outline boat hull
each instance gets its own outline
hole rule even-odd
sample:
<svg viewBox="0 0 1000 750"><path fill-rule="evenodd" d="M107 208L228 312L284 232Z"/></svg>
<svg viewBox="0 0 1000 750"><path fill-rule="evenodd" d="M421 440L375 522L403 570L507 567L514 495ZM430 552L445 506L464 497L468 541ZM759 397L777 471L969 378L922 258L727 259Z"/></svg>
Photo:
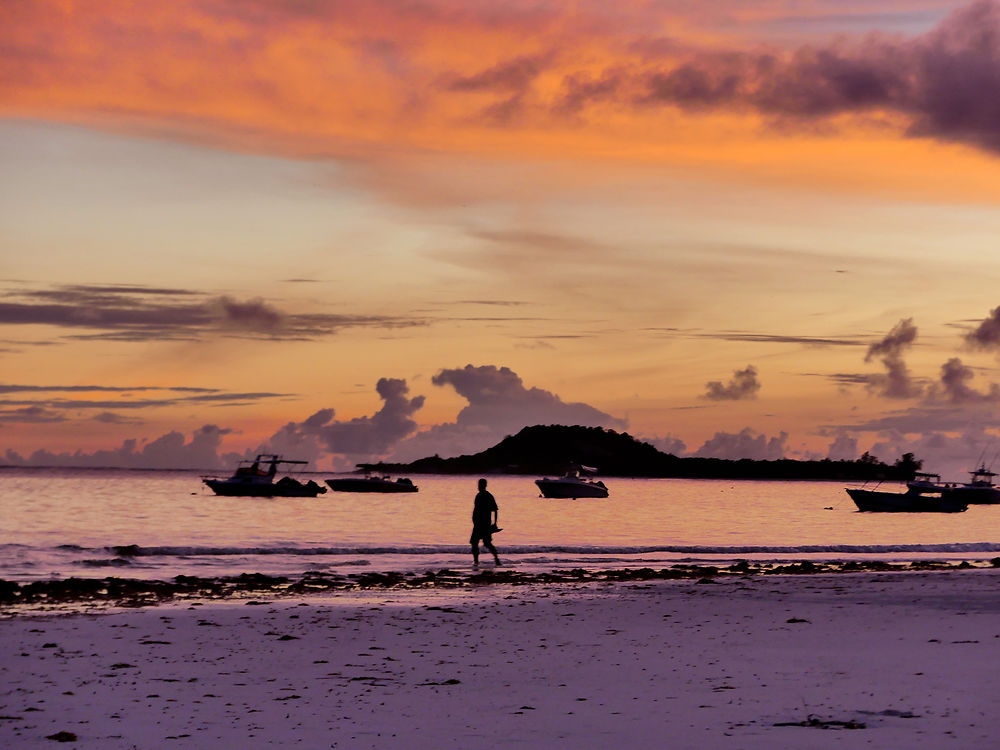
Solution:
<svg viewBox="0 0 1000 750"><path fill-rule="evenodd" d="M203 479L204 484L210 488L216 495L232 497L306 497L314 498L321 494L327 490L314 482L303 484L264 483L258 482L234 482L226 480Z"/></svg>
<svg viewBox="0 0 1000 750"><path fill-rule="evenodd" d="M602 484L592 482L570 481L563 479L540 479L535 481L543 497L548 498L570 499L585 498L606 498L610 495L608 489Z"/></svg>
<svg viewBox="0 0 1000 750"><path fill-rule="evenodd" d="M967 508L967 504L963 501L947 495L936 496L914 493L896 493L848 488L847 492L860 511L871 512L964 512Z"/></svg>
<svg viewBox="0 0 1000 750"><path fill-rule="evenodd" d="M325 480L331 490L339 492L374 493L415 493L420 488L408 481L358 478L342 478Z"/></svg>
<svg viewBox="0 0 1000 750"><path fill-rule="evenodd" d="M993 487L981 487L961 486L961 485L944 491L945 496L967 504L1000 504L1000 489Z"/></svg>

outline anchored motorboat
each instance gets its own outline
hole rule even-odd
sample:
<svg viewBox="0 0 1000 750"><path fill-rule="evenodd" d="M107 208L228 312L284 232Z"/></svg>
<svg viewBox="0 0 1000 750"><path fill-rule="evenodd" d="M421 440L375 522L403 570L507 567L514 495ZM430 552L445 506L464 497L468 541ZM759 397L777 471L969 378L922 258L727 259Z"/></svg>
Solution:
<svg viewBox="0 0 1000 750"><path fill-rule="evenodd" d="M254 460L241 461L233 475L225 479L217 477L202 477L202 481L218 495L224 496L275 497L313 497L326 492L326 489L313 480L304 483L290 476L285 476L275 482L278 466L282 464L305 465L309 461L283 459L279 454L258 454Z"/></svg>
<svg viewBox="0 0 1000 750"><path fill-rule="evenodd" d="M579 466L570 468L563 477L550 479L546 478L534 480L544 498L607 498L610 492L602 481L590 479L584 475L597 473L594 467Z"/></svg>
<svg viewBox="0 0 1000 750"><path fill-rule="evenodd" d="M905 492L890 492L857 488L846 488L846 491L860 511L871 512L962 512L967 510L967 504L964 500L938 488L936 493L927 488L917 489L911 487Z"/></svg>
<svg viewBox="0 0 1000 750"><path fill-rule="evenodd" d="M970 472L970 482L954 485L945 490L946 495L951 496L969 504L1000 504L1000 488L996 487L993 480L998 474L988 469L984 463L977 469Z"/></svg>
<svg viewBox="0 0 1000 750"><path fill-rule="evenodd" d="M326 479L326 483L332 490L340 492L382 493L410 493L417 492L419 488L408 478L401 478L393 479L388 475L367 472L362 476L345 477Z"/></svg>

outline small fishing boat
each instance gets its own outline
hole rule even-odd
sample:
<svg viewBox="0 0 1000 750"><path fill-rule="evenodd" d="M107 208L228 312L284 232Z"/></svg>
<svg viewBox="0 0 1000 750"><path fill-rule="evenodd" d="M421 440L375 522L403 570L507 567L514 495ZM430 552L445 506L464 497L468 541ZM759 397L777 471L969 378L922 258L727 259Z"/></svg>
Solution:
<svg viewBox="0 0 1000 750"><path fill-rule="evenodd" d="M954 485L942 482L940 474L921 472L915 472L913 480L906 482L907 491L922 494L933 494L940 493L950 488Z"/></svg>
<svg viewBox="0 0 1000 750"><path fill-rule="evenodd" d="M956 498L968 504L1000 504L1000 489L995 486L993 478L998 476L983 464L977 469L970 472L970 482L954 485L946 489L944 495Z"/></svg>
<svg viewBox="0 0 1000 750"><path fill-rule="evenodd" d="M585 498L608 498L609 490L602 481L587 478L583 475L596 473L597 469L590 467L580 466L570 468L563 477L550 479L546 478L535 480L542 497L549 498L566 498L570 499Z"/></svg>
<svg viewBox="0 0 1000 750"><path fill-rule="evenodd" d="M856 488L846 488L846 491L861 512L962 512L967 510L967 502L939 490L937 494L933 494L926 490L916 491L909 489L905 492L889 492Z"/></svg>
<svg viewBox="0 0 1000 750"><path fill-rule="evenodd" d="M201 481L217 495L224 496L257 497L313 497L326 492L326 488L311 480L304 483L290 476L285 476L275 482L279 464L289 464L306 465L308 461L282 459L280 455L272 454L258 454L255 459L240 462L233 475L225 478L203 476Z"/></svg>
<svg viewBox="0 0 1000 750"><path fill-rule="evenodd" d="M412 493L417 492L419 488L408 478L398 478L394 480L388 475L380 475L366 471L364 476L345 477L326 479L326 483L333 491L342 492L381 493Z"/></svg>

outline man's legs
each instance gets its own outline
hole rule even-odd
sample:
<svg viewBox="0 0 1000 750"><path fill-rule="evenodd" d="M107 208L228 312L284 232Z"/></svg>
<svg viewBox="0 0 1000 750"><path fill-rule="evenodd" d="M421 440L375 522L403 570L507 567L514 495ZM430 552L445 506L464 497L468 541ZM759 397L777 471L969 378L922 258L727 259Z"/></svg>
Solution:
<svg viewBox="0 0 1000 750"><path fill-rule="evenodd" d="M491 552L495 560L496 564L500 564L499 558L496 550L490 539L484 539L483 543L487 550Z"/></svg>
<svg viewBox="0 0 1000 750"><path fill-rule="evenodd" d="M471 544L471 549L473 557L474 563L477 567L479 560L479 549L478 540L474 540Z"/></svg>

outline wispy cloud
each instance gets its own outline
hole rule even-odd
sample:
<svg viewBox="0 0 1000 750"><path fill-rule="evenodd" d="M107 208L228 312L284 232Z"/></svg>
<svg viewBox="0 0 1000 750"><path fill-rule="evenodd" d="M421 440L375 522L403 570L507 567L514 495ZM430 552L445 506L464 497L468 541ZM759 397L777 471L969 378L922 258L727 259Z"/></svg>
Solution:
<svg viewBox="0 0 1000 750"><path fill-rule="evenodd" d="M333 335L344 329L359 327L392 329L426 325L425 319L372 315L345 315L287 312L260 298L240 300L227 295L214 296L206 292L133 286L63 285L31 290L9 290L0 300L0 326L45 325L64 330L63 338L128 342L163 341L194 341L212 337L252 338L262 340L311 340Z"/></svg>

